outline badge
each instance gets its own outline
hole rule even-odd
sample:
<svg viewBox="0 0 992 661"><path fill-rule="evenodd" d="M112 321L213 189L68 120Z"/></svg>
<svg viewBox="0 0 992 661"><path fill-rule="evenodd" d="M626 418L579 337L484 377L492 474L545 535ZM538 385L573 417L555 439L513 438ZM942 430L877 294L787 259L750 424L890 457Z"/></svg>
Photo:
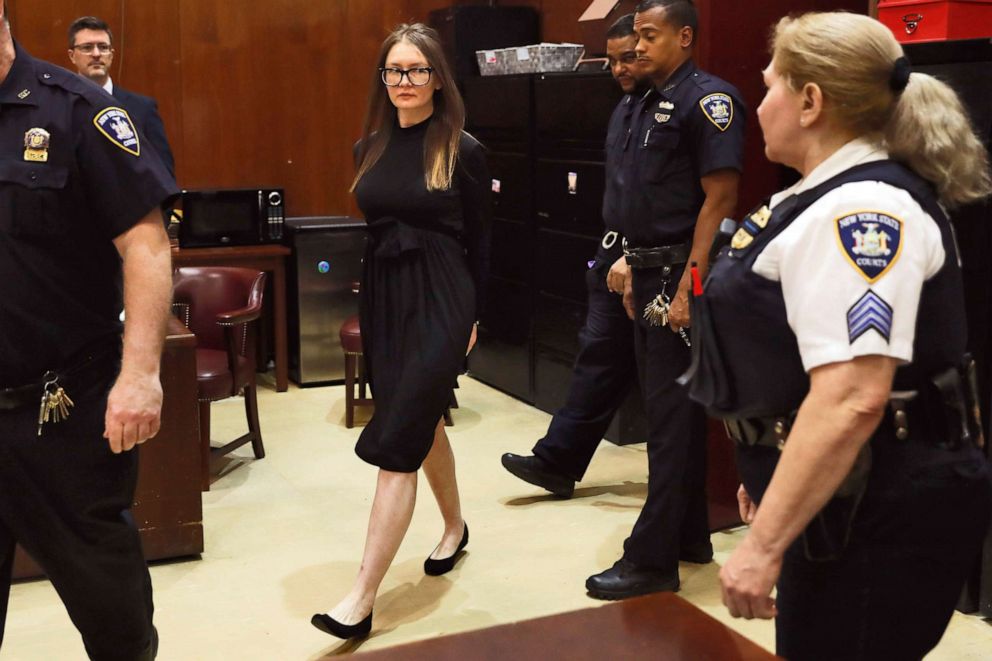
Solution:
<svg viewBox="0 0 992 661"><path fill-rule="evenodd" d="M33 128L26 132L24 140L25 151L23 160L33 162L47 162L48 158L48 151L50 143L50 133L44 129L38 128Z"/></svg>
<svg viewBox="0 0 992 661"><path fill-rule="evenodd" d="M18 99L23 100L30 96L31 92L30 90L26 89L24 89L17 95Z"/></svg>
<svg viewBox="0 0 992 661"><path fill-rule="evenodd" d="M95 116L93 122L100 132L114 144L123 150L135 156L140 156L140 145L138 135L128 114L123 108L111 107L103 110Z"/></svg>
<svg viewBox="0 0 992 661"><path fill-rule="evenodd" d="M893 308L877 294L870 289L848 310L847 317L849 336L849 341L852 345L859 337L871 330L876 330L888 343L890 336L893 320Z"/></svg>
<svg viewBox="0 0 992 661"><path fill-rule="evenodd" d="M759 229L763 229L766 227L771 215L771 211L766 204L750 215L750 219Z"/></svg>
<svg viewBox="0 0 992 661"><path fill-rule="evenodd" d="M671 118L671 114L660 113L656 113L654 116L657 123L667 123Z"/></svg>
<svg viewBox="0 0 992 661"><path fill-rule="evenodd" d="M699 104L709 120L720 130L724 131L731 125L734 115L733 101L729 95L722 93L715 93L707 96L700 100Z"/></svg>
<svg viewBox="0 0 992 661"><path fill-rule="evenodd" d="M731 247L736 250L742 249L748 246L767 225L771 217L772 213L767 205L762 205L759 209L748 215L732 238L731 243Z"/></svg>
<svg viewBox="0 0 992 661"><path fill-rule="evenodd" d="M838 241L846 258L857 271L870 283L874 283L892 268L901 253L902 241L902 221L883 212L863 211L837 218L835 222Z"/></svg>
<svg viewBox="0 0 992 661"><path fill-rule="evenodd" d="M658 107L662 110L672 111L675 107L674 103L667 101L660 101Z"/></svg>
<svg viewBox="0 0 992 661"><path fill-rule="evenodd" d="M731 247L736 250L740 250L750 245L754 238L754 236L748 232L744 227L740 227L731 239Z"/></svg>

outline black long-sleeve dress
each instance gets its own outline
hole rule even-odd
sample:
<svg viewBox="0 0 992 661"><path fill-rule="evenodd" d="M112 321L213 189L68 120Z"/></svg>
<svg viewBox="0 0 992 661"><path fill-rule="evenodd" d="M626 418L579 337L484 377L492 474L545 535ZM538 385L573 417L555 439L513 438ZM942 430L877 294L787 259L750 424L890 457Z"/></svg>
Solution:
<svg viewBox="0 0 992 661"><path fill-rule="evenodd" d="M431 447L436 426L450 400L451 390L462 367L474 320L480 312L488 268L491 215L489 194L491 185L482 145L469 135L462 133L455 176L448 191L427 191L424 173L424 139L431 119L408 128L394 127L390 141L377 164L362 177L356 189L357 201L368 222L370 239L365 258L360 313L361 334L375 403L374 416L361 433L355 451L363 460L387 470L409 473L418 470Z"/></svg>

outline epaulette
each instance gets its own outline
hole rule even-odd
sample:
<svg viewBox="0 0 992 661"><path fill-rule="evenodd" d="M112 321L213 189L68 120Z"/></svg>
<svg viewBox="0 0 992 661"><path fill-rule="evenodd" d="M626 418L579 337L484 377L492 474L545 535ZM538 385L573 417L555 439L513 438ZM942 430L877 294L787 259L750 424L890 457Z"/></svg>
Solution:
<svg viewBox="0 0 992 661"><path fill-rule="evenodd" d="M68 70L53 64L37 60L36 73L40 82L45 85L61 88L85 99L96 109L107 107L112 104L105 91L94 83Z"/></svg>

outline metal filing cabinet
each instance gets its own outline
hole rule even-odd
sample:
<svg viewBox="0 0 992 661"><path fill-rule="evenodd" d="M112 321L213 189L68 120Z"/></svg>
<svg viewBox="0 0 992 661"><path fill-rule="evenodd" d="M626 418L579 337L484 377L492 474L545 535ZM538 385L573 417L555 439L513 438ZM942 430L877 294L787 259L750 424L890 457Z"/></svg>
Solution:
<svg viewBox="0 0 992 661"><path fill-rule="evenodd" d="M479 344L468 360L472 376L552 413L563 405L578 348L578 335L587 314L586 272L603 232L601 210L605 181L603 145L609 118L622 93L608 72L468 78L462 81L467 111L467 129L486 145L493 182L494 225L488 307L481 324ZM643 412L635 383L634 390L620 411L606 437L616 442L639 442L645 440Z"/></svg>
<svg viewBox="0 0 992 661"><path fill-rule="evenodd" d="M462 81L467 112L467 130L485 145L492 178L493 219L490 278L486 295L487 307L480 320L479 342L467 360L471 376L529 403L533 403L532 356L533 349L534 277L533 162L532 75L513 76L468 78Z"/></svg>

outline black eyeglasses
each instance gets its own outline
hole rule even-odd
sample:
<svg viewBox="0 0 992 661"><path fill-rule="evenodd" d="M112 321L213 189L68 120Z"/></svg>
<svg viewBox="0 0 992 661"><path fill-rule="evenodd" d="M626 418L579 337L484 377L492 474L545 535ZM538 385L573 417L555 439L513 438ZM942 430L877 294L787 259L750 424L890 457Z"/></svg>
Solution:
<svg viewBox="0 0 992 661"><path fill-rule="evenodd" d="M431 67L419 67L406 70L395 68L379 68L382 81L386 86L393 87L400 86L405 75L411 85L419 87L429 85L432 73L435 70Z"/></svg>
<svg viewBox="0 0 992 661"><path fill-rule="evenodd" d="M113 49L110 43L85 43L72 46L72 49L77 50L85 54L91 54L95 51L102 53L110 53Z"/></svg>

